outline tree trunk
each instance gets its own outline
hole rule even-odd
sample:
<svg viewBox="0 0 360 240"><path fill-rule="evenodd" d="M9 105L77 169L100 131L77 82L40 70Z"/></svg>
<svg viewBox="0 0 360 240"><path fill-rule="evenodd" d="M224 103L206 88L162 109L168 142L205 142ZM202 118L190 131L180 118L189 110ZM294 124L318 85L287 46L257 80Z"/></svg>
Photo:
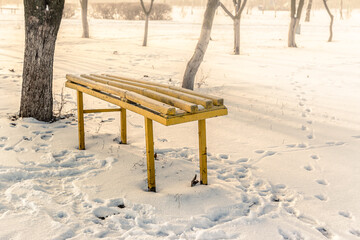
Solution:
<svg viewBox="0 0 360 240"><path fill-rule="evenodd" d="M240 49L239 51L240 47L240 18L235 18L234 21L234 53L235 55L239 55L240 53Z"/></svg>
<svg viewBox="0 0 360 240"><path fill-rule="evenodd" d="M310 16L312 5L313 0L309 0L306 11L306 15L305 22L310 22Z"/></svg>
<svg viewBox="0 0 360 240"><path fill-rule="evenodd" d="M296 18L293 18L292 16L289 28L288 39L288 47L294 47L296 48L297 46L295 41L295 37L296 21L297 23Z"/></svg>
<svg viewBox="0 0 360 240"><path fill-rule="evenodd" d="M83 31L82 37L85 38L89 38L89 27L87 19L88 4L88 0L80 0L81 8L82 21Z"/></svg>
<svg viewBox="0 0 360 240"><path fill-rule="evenodd" d="M329 29L330 33L329 37L328 42L331 42L332 41L333 33L332 26L333 28L333 21L334 17L331 13L326 1L327 0L323 0L324 5L328 14L329 14L330 18L330 24Z"/></svg>
<svg viewBox="0 0 360 240"><path fill-rule="evenodd" d="M148 29L149 17L149 16L150 15L146 14L145 19L145 28L144 33L143 46L147 46Z"/></svg>
<svg viewBox="0 0 360 240"><path fill-rule="evenodd" d="M343 16L343 0L340 0L340 19L343 20L344 19Z"/></svg>
<svg viewBox="0 0 360 240"><path fill-rule="evenodd" d="M182 87L193 90L194 86L194 82L195 76L202 61L208 45L210 38L213 21L216 10L219 4L219 0L208 0L204 16L201 33L196 47L194 53L192 57L188 63L184 75L183 80Z"/></svg>
<svg viewBox="0 0 360 240"><path fill-rule="evenodd" d="M289 26L288 41L288 47L297 47L295 40L295 32L296 28L299 24L301 17L303 7L304 3L304 0L300 0L297 9L296 6L296 0L291 0L291 21Z"/></svg>
<svg viewBox="0 0 360 240"><path fill-rule="evenodd" d="M52 89L53 67L53 60L57 35L61 21L64 4L64 0L41 1L37 0L24 0L25 26L25 48L23 70L23 77L20 113L20 117L32 117L41 121L51 121L53 118L53 104Z"/></svg>
<svg viewBox="0 0 360 240"><path fill-rule="evenodd" d="M145 29L144 33L143 46L147 46L148 29L149 19L152 9L154 0L151 0L149 8L149 10L146 10L146 8L144 4L143 0L140 0L141 5L143 10L145 14Z"/></svg>

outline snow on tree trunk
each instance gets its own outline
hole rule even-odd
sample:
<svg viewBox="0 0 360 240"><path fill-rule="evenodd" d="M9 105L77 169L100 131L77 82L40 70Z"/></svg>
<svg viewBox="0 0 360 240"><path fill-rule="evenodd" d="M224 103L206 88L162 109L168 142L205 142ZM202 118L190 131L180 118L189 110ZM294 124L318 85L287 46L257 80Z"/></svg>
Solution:
<svg viewBox="0 0 360 240"><path fill-rule="evenodd" d="M240 18L236 19L234 19L234 53L235 55L239 55L240 53Z"/></svg>
<svg viewBox="0 0 360 240"><path fill-rule="evenodd" d="M213 21L215 14L215 12L219 4L219 0L208 0L204 16L201 33L196 47L194 53L192 57L188 63L184 75L183 80L182 87L193 90L195 77L196 74L204 57L210 38Z"/></svg>
<svg viewBox="0 0 360 240"><path fill-rule="evenodd" d="M54 0L50 1L42 0L24 0L25 26L25 48L23 68L23 78L20 111L20 117L32 117L38 120L50 122L53 118L53 104L52 89L53 67L53 60L57 35L61 21L64 4L64 0Z"/></svg>
<svg viewBox="0 0 360 240"><path fill-rule="evenodd" d="M310 16L312 5L313 0L309 0L306 11L306 15L305 22L310 22Z"/></svg>
<svg viewBox="0 0 360 240"><path fill-rule="evenodd" d="M89 27L87 19L88 4L88 0L80 0L81 8L82 22L83 32L82 37L85 38L89 38Z"/></svg>
<svg viewBox="0 0 360 240"><path fill-rule="evenodd" d="M149 17L149 15L146 15L145 18L145 28L144 33L143 46L147 46L148 29Z"/></svg>
<svg viewBox="0 0 360 240"><path fill-rule="evenodd" d="M330 18L330 24L329 29L330 33L329 37L328 42L331 42L333 37L333 29L332 31L334 17L331 13L326 0L323 0L324 5L328 14L329 14Z"/></svg>

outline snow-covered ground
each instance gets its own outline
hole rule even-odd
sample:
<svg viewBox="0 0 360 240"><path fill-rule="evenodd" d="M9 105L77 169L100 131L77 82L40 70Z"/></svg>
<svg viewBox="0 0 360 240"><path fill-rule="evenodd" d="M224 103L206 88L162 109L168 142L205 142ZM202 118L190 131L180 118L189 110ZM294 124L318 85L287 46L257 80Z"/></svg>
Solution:
<svg viewBox="0 0 360 240"><path fill-rule="evenodd" d="M260 13L254 10L251 15L244 15L241 28L241 56L232 55L232 24L230 19L219 13L216 17L210 44L197 78L197 91L224 97L229 112L227 116L207 120L208 164L209 185L190 187L190 181L198 171L197 122L168 127L154 123L154 138L157 155L156 167L157 193L147 192L144 123L144 117L128 112L128 145L119 145L115 140L119 135L119 116L115 113L88 114L85 119L86 151L77 150L76 96L73 90L64 88L65 73L115 73L165 83L179 85L187 62L193 52L201 28L201 17L189 16L184 20L177 18L168 22L150 22L148 47L142 47L143 22L90 20L91 39L81 39L80 19L63 20L56 48L54 71L55 112L64 104L63 114L75 114L67 118L50 124L30 119L11 120L9 116L16 114L19 108L24 40L23 15L0 14L0 239L92 239L96 238L119 239L360 239L360 47L360 12L353 11L351 19L343 20L335 19L333 42L328 43L328 17L325 12L314 12L311 23L302 23L301 35L297 35L298 49L287 48L288 12L278 12L276 19L273 12ZM85 96L85 107L90 108L111 106L99 100Z"/></svg>

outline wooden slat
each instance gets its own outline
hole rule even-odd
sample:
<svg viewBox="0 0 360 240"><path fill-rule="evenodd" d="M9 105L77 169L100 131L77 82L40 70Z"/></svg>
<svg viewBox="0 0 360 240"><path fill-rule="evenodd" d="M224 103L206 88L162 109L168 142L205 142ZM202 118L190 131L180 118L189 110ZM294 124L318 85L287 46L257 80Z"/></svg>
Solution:
<svg viewBox="0 0 360 240"><path fill-rule="evenodd" d="M98 82L112 86L117 87L121 89L132 91L145 96L153 99L181 109L186 111L192 113L196 112L198 109L197 105L183 100L154 91L143 87L116 81L116 82L109 79L105 79L101 76L100 75L94 76L85 75L81 75L81 77L89 79L93 81Z"/></svg>
<svg viewBox="0 0 360 240"><path fill-rule="evenodd" d="M212 100L214 105L217 106L221 106L225 103L224 102L223 98L216 97L211 95L197 92L191 90L173 86L169 85L151 82L140 80L130 78L122 76L107 74L103 74L106 76L115 78L120 79L126 80L139 83L151 85L160 87L167 88L181 92L208 99L210 99Z"/></svg>
<svg viewBox="0 0 360 240"><path fill-rule="evenodd" d="M180 116L176 115L172 116L161 115L150 111L134 104L124 101L113 96L108 95L104 93L93 90L75 83L72 83L68 81L64 84L68 87L82 92L98 98L126 109L139 114L150 119L167 126L172 125L193 121L215 117L225 115L227 115L227 109L223 106L219 107L215 107L209 111L205 111L194 113L196 114L185 113L180 110Z"/></svg>
<svg viewBox="0 0 360 240"><path fill-rule="evenodd" d="M92 75L88 77L95 77L117 82L124 83L131 85L145 88L150 89L157 92L158 93L162 93L182 100L200 105L207 109L211 108L213 106L213 102L212 100L201 97L171 89L167 87L161 87L149 84L145 83L147 82L140 83L133 81L115 78L113 77L103 76L105 75L90 74ZM86 77L89 75L82 75L80 76Z"/></svg>
<svg viewBox="0 0 360 240"><path fill-rule="evenodd" d="M69 81L73 82L90 87L96 90L103 91L107 93L115 95L128 100L132 101L152 110L166 115L175 115L176 109L173 107L144 96L137 93L116 88L112 86L104 85L100 83L95 83L89 80L73 75L66 75L66 77Z"/></svg>
<svg viewBox="0 0 360 240"><path fill-rule="evenodd" d="M64 86L74 89L92 96L96 97L105 101L116 105L134 112L158 122L164 125L167 125L166 120L164 116L154 112L148 110L129 102L126 102L122 100L111 95L108 95L102 92L95 91L92 89L67 81Z"/></svg>

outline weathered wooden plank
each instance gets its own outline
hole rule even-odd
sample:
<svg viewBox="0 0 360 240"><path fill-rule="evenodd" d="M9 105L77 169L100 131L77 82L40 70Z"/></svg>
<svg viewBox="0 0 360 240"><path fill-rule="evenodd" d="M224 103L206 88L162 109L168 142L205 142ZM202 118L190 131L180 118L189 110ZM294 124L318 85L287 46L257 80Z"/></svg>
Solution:
<svg viewBox="0 0 360 240"><path fill-rule="evenodd" d="M132 91L145 96L161 102L181 109L192 113L196 112L198 109L197 105L171 96L154 91L143 87L130 84L127 84L127 82L120 82L102 78L101 75L81 75L81 77L89 79L93 81L101 83L120 88L121 89Z"/></svg>
<svg viewBox="0 0 360 240"><path fill-rule="evenodd" d="M109 74L104 74L104 76L112 77L114 78L126 80L139 83L156 86L160 87L167 88L177 91L185 93L204 98L212 100L214 105L218 106L222 106L224 103L224 102L223 98L221 98L207 94L196 92L191 90L178 87L164 84L151 82L146 81L142 80L135 79L122 76L115 75Z"/></svg>
<svg viewBox="0 0 360 240"><path fill-rule="evenodd" d="M207 109L211 108L213 106L213 102L212 100L201 97L196 96L178 91L173 90L167 87L164 87L154 86L150 84L146 84L146 82L142 83L135 82L127 80L119 79L114 77L110 77L103 75L101 75L91 74L92 77L96 77L99 79L106 79L106 80L118 82L136 86L149 89L155 91L155 92L165 94L182 100L200 105ZM81 75L85 77L87 75Z"/></svg>
<svg viewBox="0 0 360 240"><path fill-rule="evenodd" d="M89 80L73 75L67 75L66 78L72 82L74 82L101 91L118 96L125 99L132 101L157 112L168 115L173 115L177 112L175 108L166 104L155 100L134 92L125 90L99 83L94 83L93 81Z"/></svg>

